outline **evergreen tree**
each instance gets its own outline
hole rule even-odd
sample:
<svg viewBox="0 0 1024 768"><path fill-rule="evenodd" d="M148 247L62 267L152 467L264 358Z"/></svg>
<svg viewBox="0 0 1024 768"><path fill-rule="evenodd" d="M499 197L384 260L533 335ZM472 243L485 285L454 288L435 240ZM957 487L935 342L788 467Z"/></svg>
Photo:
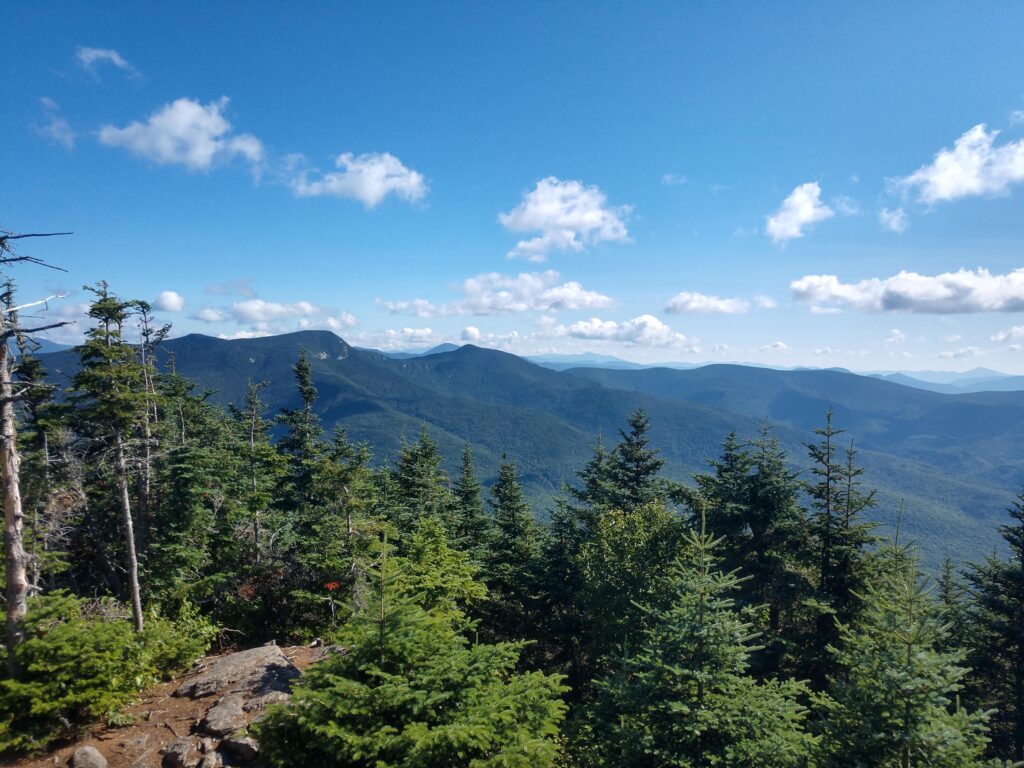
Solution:
<svg viewBox="0 0 1024 768"><path fill-rule="evenodd" d="M980 765L986 743L985 714L961 709L957 698L966 670L960 666L964 653L940 651L949 631L940 605L932 598L932 586L921 576L915 556L904 546L893 545L880 560L881 575L865 591L866 606L854 625L840 625L840 641L833 650L839 669L832 678L829 695L823 699L824 719L820 752L823 766L899 766L908 767L956 768Z"/></svg>
<svg viewBox="0 0 1024 768"><path fill-rule="evenodd" d="M614 506L615 490L611 467L611 454L604 446L603 439L599 436L595 442L591 458L577 474L580 486L569 486L567 489L569 496L577 503L568 507L580 520L585 527L589 528L595 525L601 510Z"/></svg>
<svg viewBox="0 0 1024 768"><path fill-rule="evenodd" d="M644 606L646 630L637 648L623 658L616 673L598 683L598 698L591 712L584 738L593 742L585 754L590 765L645 767L694 766L772 767L806 765L809 742L801 727L806 714L797 699L804 691L798 683L757 682L746 673L755 635L750 622L736 610L732 597L741 583L736 574L717 571L715 551L720 544L702 532L691 532L683 555L676 561L662 584L664 595L659 605Z"/></svg>
<svg viewBox="0 0 1024 768"><path fill-rule="evenodd" d="M136 632L143 631L143 617L134 521L131 499L131 451L139 444L135 437L140 426L146 419L148 396L145 387L145 375L134 348L124 339L124 327L133 305L120 299L110 292L105 282L95 287L85 287L96 296L89 309L89 315L97 324L87 332L85 343L79 348L80 368L73 378L70 396L75 408L74 415L77 432L90 440L92 458L96 462L98 479L106 478L107 482L95 489L103 492L104 498L98 506L116 499L126 554L124 559L128 576L127 596L131 603ZM108 573L113 576L114 570L108 567Z"/></svg>
<svg viewBox="0 0 1024 768"><path fill-rule="evenodd" d="M1005 559L994 555L968 571L967 577L974 602L970 624L972 638L976 647L970 659L974 667L974 686L980 693L978 697L982 704L995 709L992 721L992 751L996 756L1017 761L1024 761L1024 490L1017 497L1009 511L1013 524L1001 526L1000 533L1008 544L1009 554Z"/></svg>
<svg viewBox="0 0 1024 768"><path fill-rule="evenodd" d="M819 690L834 671L833 658L827 649L838 642L838 624L852 624L862 606L861 597L868 581L867 548L875 539L871 534L873 524L861 522L860 515L874 504L874 491L863 492L861 477L864 470L856 465L856 452L851 444L841 460L837 438L845 431L834 426L832 410L825 413L825 425L815 430L820 440L806 446L812 463L810 471L813 479L806 488L812 503L811 525L817 564L817 591L812 605L818 614L813 642L802 660L804 672Z"/></svg>
<svg viewBox="0 0 1024 768"><path fill-rule="evenodd" d="M476 476L471 446L467 442L464 447L461 469L454 491L457 502L457 511L453 541L454 546L469 553L476 562L482 564L489 559L494 537L493 525L485 510L480 483Z"/></svg>
<svg viewBox="0 0 1024 768"><path fill-rule="evenodd" d="M288 467L281 491L282 499L286 508L292 511L300 511L314 503L313 479L317 464L322 455L323 437L320 421L314 409L318 394L313 381L312 367L304 350L300 350L299 359L293 367L300 403L300 408L282 410L278 417L278 422L285 430L277 448L288 458Z"/></svg>
<svg viewBox="0 0 1024 768"><path fill-rule="evenodd" d="M454 535L456 527L456 501L447 485L447 477L441 468L442 460L438 447L424 427L417 442L403 445L394 469L395 498L391 506L390 515L400 534L399 546L403 546L402 537L407 536L415 529L419 520L424 517L435 517L443 523L447 534Z"/></svg>
<svg viewBox="0 0 1024 768"><path fill-rule="evenodd" d="M487 607L485 627L492 636L504 639L521 637L530 621L532 603L535 597L535 581L534 570L539 552L540 532L522 492L513 463L503 461L499 468L498 479L492 488L490 501L495 532L494 542L489 559L485 565L484 576L492 594Z"/></svg>
<svg viewBox="0 0 1024 768"><path fill-rule="evenodd" d="M659 451L649 447L650 419L641 408L631 414L628 420L628 430L620 430L621 440L612 453L607 467L612 490L611 506L628 512L656 501L666 499L666 484L659 478L659 474L666 461L658 456Z"/></svg>
<svg viewBox="0 0 1024 768"><path fill-rule="evenodd" d="M422 573L418 580L392 576L384 559L370 603L346 627L340 639L346 652L329 656L304 675L288 705L272 708L256 729L264 754L280 768L315 766L346 768L427 768L434 765L449 768L525 768L553 766L558 753L555 737L565 709L558 696L564 691L557 677L535 672L515 673L521 644L470 644L460 632L465 618L449 603L424 608L424 587L451 579L438 571L434 576ZM431 558L416 558L416 566L431 569ZM411 586L421 592L419 601L407 594ZM436 538L437 527L426 538Z"/></svg>

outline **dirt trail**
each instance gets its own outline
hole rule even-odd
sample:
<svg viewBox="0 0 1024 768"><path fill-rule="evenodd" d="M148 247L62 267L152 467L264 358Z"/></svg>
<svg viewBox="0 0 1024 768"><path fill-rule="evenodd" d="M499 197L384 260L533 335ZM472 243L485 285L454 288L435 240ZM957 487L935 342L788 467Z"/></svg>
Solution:
<svg viewBox="0 0 1024 768"><path fill-rule="evenodd" d="M172 695L185 675L146 690L137 704L125 710L135 720L132 724L120 727L97 727L75 741L59 745L39 756L19 760L11 764L12 768L50 768L68 765L76 749L87 745L95 747L107 760L109 768L160 768L162 759L161 749L176 739L191 734L218 699L214 696L197 699ZM318 649L301 646L288 646L280 649L299 670L305 670L318 654Z"/></svg>

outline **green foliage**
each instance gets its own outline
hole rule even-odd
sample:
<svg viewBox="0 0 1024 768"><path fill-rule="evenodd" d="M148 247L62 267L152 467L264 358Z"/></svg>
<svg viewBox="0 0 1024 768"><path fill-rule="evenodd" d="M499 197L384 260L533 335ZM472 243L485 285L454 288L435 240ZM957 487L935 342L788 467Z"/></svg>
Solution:
<svg viewBox="0 0 1024 768"><path fill-rule="evenodd" d="M840 644L832 649L838 665L827 696L822 699L824 715L820 753L823 766L929 766L937 768L963 768L980 765L987 740L985 736L986 713L963 709L956 698L967 670L960 666L964 653L940 651L948 631L941 608L931 596L932 586L921 576L915 556L904 546L891 546L880 559L881 577L866 590L864 611L854 626L840 625Z"/></svg>
<svg viewBox="0 0 1024 768"><path fill-rule="evenodd" d="M537 672L515 674L520 644L471 644L460 632L459 612L448 605L428 608L411 598L389 578L383 565L375 595L367 609L357 614L339 638L345 649L309 670L288 705L272 708L255 730L270 761L281 768L317 766L430 768L434 766L477 768L552 766L558 750L555 737L565 708L558 696L563 690L557 677ZM423 540L436 538L433 525L424 532Z"/></svg>
<svg viewBox="0 0 1024 768"><path fill-rule="evenodd" d="M732 596L741 582L735 574L716 571L714 551L719 543L702 532L689 534L683 556L675 562L663 583L663 604L644 606L646 629L636 648L621 659L614 673L598 683L598 695L580 735L585 764L599 766L722 766L755 768L805 765L810 741L801 728L806 713L797 700L804 691L799 683L756 682L746 674L755 633L750 622L736 610Z"/></svg>
<svg viewBox="0 0 1024 768"><path fill-rule="evenodd" d="M115 714L149 684L187 667L206 650L215 630L188 605L177 623L152 614L144 634L136 634L122 607L112 602L88 603L62 593L32 599L26 625L26 640L16 648L23 675L17 679L0 679L0 754L37 751L56 738L68 736L97 719Z"/></svg>
<svg viewBox="0 0 1024 768"><path fill-rule="evenodd" d="M1021 492L1009 511L1013 524L1001 526L1000 531L1008 546L1008 558L992 556L968 571L968 580L975 599L968 621L971 638L975 647L969 658L974 670L973 687L981 704L994 710L992 721L992 753L1001 758L1024 761L1024 492Z"/></svg>

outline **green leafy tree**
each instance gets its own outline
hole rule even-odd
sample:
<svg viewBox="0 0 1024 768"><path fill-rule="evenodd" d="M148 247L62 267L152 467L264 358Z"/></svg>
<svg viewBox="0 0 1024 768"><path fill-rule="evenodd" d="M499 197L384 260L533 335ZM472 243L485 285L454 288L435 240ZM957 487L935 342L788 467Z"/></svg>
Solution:
<svg viewBox="0 0 1024 768"><path fill-rule="evenodd" d="M1000 757L1020 761L1024 760L1024 491L1014 501L1009 513L1015 523L1001 526L1000 531L1008 545L1009 555L1004 558L994 555L967 571L969 589L974 598L969 625L971 637L976 647L970 658L974 668L974 686L982 704L995 710L992 720L992 753Z"/></svg>
<svg viewBox="0 0 1024 768"><path fill-rule="evenodd" d="M802 729L805 713L797 698L805 692L801 685L790 682L758 682L748 675L748 664L756 635L749 620L736 609L732 596L742 583L738 575L717 571L715 552L720 543L702 532L690 532L684 553L674 564L661 585L664 593L658 604L645 606L645 631L635 650L625 654L615 673L599 682L597 698L584 729L584 765L656 767L671 766L699 766L764 767L805 765L810 741Z"/></svg>
<svg viewBox="0 0 1024 768"><path fill-rule="evenodd" d="M892 545L879 560L881 576L866 588L864 610L854 625L840 625L840 642L832 649L838 665L827 696L822 699L824 716L820 752L822 766L851 767L886 766L956 768L980 765L987 740L985 734L986 713L961 708L957 699L967 670L960 665L965 655L960 651L941 651L949 631L941 607L932 596L933 586L920 574L914 554L905 546Z"/></svg>

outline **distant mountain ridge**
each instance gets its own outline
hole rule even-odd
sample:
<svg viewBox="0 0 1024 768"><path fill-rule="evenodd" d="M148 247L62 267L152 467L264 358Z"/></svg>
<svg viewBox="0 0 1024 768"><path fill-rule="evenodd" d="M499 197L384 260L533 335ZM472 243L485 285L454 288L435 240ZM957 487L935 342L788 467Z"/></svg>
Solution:
<svg viewBox="0 0 1024 768"><path fill-rule="evenodd" d="M1004 510L1024 476L1024 392L947 395L837 370L779 370L736 365L709 365L688 370L575 368L559 372L508 353L468 345L405 358L355 347L330 332L306 331L287 335L229 341L194 334L166 341L162 354L173 352L177 371L214 391L211 399L220 404L241 402L248 381L268 381L263 396L273 410L298 405L291 368L301 348L310 356L319 397L317 409L327 431L343 426L352 438L369 442L379 463L394 459L403 443L426 426L439 443L449 471L455 473L463 442L472 441L484 481L492 481L503 453L518 463L526 490L541 515L589 457L597 434L612 443L631 410L642 406L652 416L652 441L663 450L668 475L685 481L717 454L722 440L732 431L749 440L766 417L776 426L776 434L797 468L806 467L804 443L811 441L826 409L833 408L837 425L848 428L869 471L868 482L879 487L879 504L872 517L892 527L902 497L905 508L903 530L918 541L933 563L945 553L974 558L988 553L997 542L996 526L1005 520ZM42 356L50 371L72 372L78 361L72 350Z"/></svg>

